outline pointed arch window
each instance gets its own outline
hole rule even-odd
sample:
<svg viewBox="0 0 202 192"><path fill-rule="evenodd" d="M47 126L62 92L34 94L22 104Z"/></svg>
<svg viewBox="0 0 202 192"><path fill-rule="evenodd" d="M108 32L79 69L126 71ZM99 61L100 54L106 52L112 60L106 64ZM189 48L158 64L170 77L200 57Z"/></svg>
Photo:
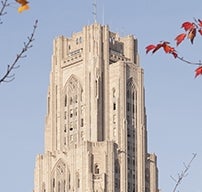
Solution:
<svg viewBox="0 0 202 192"><path fill-rule="evenodd" d="M67 124L67 135L65 135L67 138L67 145L69 145L76 141L75 138L78 138L80 134L79 132L82 131L77 127L79 126L83 126L83 123L81 122L81 118L84 118L82 114L82 98L83 90L81 85L78 79L75 75L71 75L67 81L65 85L65 89L64 92L67 102L67 107L63 110L66 111L67 111L67 120L63 122Z"/></svg>

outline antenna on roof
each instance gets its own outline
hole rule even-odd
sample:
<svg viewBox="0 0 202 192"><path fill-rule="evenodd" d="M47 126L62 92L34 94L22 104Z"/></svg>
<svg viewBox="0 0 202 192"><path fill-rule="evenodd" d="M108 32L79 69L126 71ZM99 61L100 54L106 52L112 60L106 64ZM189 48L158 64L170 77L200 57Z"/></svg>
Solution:
<svg viewBox="0 0 202 192"><path fill-rule="evenodd" d="M105 12L104 8L104 4L103 7L103 11L102 15L103 13L102 18L102 23L104 26L105 18L105 14L104 10Z"/></svg>
<svg viewBox="0 0 202 192"><path fill-rule="evenodd" d="M94 23L98 22L97 21L97 0L94 0L93 5L92 3L93 7L93 13L92 11L94 18Z"/></svg>

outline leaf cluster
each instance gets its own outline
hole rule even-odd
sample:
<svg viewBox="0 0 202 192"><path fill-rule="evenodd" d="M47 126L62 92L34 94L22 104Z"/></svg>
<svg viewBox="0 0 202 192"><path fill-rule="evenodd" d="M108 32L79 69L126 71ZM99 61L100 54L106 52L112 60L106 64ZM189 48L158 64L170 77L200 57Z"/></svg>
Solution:
<svg viewBox="0 0 202 192"><path fill-rule="evenodd" d="M182 22L181 28L183 28L184 32L177 35L174 39L176 43L176 45L175 47L170 45L170 42L166 41L160 41L159 43L155 44L151 44L147 46L146 47L146 53L152 52L153 53L157 52L158 50L162 48L166 54L172 54L175 59L177 58L178 59L188 64L197 65L199 66L195 69L195 77L202 75L202 63L200 62L192 62L181 57L178 54L176 47L180 45L185 39L187 37L188 41L189 39L192 45L196 36L198 33L201 37L202 35L202 20L198 19L194 19L194 21L192 22L187 21L183 23Z"/></svg>

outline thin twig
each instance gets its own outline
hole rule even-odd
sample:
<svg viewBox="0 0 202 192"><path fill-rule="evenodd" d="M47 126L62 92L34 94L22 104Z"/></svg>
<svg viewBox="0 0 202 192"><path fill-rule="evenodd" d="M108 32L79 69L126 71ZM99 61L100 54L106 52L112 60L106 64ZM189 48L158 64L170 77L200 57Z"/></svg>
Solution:
<svg viewBox="0 0 202 192"><path fill-rule="evenodd" d="M192 65L196 65L201 66L202 64L202 62L201 61L197 62L192 62L183 58L183 57L178 56L175 58L177 58L182 61L188 64Z"/></svg>
<svg viewBox="0 0 202 192"><path fill-rule="evenodd" d="M183 179L187 176L188 172L188 171L190 168L193 161L196 157L196 155L198 154L194 153L192 158L188 164L186 164L188 165L184 164L184 169L179 175L178 173L178 177L176 180L175 178L171 176L171 177L176 183L175 188L174 186L173 192L176 192L177 189L181 183Z"/></svg>
<svg viewBox="0 0 202 192"><path fill-rule="evenodd" d="M30 36L27 37L27 42L25 42L23 47L19 53L17 55L15 59L12 64L7 66L7 69L5 73L0 79L0 85L3 82L9 82L13 80L15 75L16 74L11 74L11 73L13 70L18 68L20 66L16 64L19 62L18 61L23 58L26 57L25 52L27 52L32 46L32 42L34 41L34 37L36 30L38 22L38 20L36 20L34 25L33 26L33 30Z"/></svg>
<svg viewBox="0 0 202 192"><path fill-rule="evenodd" d="M2 1L4 0L1 1L2 7L0 9L0 24L2 24L1 17L2 16L6 14L5 9L7 7L11 4L8 3L8 0L6 0Z"/></svg>

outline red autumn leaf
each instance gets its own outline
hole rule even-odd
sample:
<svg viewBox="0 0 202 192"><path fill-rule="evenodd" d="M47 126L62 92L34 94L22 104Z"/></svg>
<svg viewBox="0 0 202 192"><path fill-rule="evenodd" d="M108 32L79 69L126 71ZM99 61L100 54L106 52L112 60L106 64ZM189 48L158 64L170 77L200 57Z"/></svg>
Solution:
<svg viewBox="0 0 202 192"><path fill-rule="evenodd" d="M187 34L183 33L181 34L180 34L175 38L177 46L185 39L186 35Z"/></svg>
<svg viewBox="0 0 202 192"><path fill-rule="evenodd" d="M189 38L192 44L193 44L193 41L196 35L196 28L192 28L189 32L188 34L188 38Z"/></svg>
<svg viewBox="0 0 202 192"><path fill-rule="evenodd" d="M165 52L165 53L169 53L170 52L170 48L172 48L168 45L166 43L163 47L163 48Z"/></svg>
<svg viewBox="0 0 202 192"><path fill-rule="evenodd" d="M153 49L152 53L154 53L162 47L163 47L163 43L159 43L159 45L158 43L154 49Z"/></svg>
<svg viewBox="0 0 202 192"><path fill-rule="evenodd" d="M200 34L201 36L202 34L202 29L199 29L198 31Z"/></svg>
<svg viewBox="0 0 202 192"><path fill-rule="evenodd" d="M198 67L195 71L195 79L198 75L202 75L202 66Z"/></svg>
<svg viewBox="0 0 202 192"><path fill-rule="evenodd" d="M184 22L181 27L184 28L185 31L187 31L193 28L194 27L194 23L188 22Z"/></svg>
<svg viewBox="0 0 202 192"><path fill-rule="evenodd" d="M167 42L164 42L162 45L165 52L166 53L171 53L173 50L174 49L170 46L169 46Z"/></svg>
<svg viewBox="0 0 202 192"><path fill-rule="evenodd" d="M152 44L150 45L149 45L144 49L146 49L146 53L147 53L152 50L156 48L156 46Z"/></svg>
<svg viewBox="0 0 202 192"><path fill-rule="evenodd" d="M172 54L174 57L175 59L177 56L177 54L175 49L169 45L169 42L165 41L160 43L156 45L154 45L152 44L147 46L145 49L146 49L146 53L147 53L152 50L153 50L152 53L154 53L161 48L163 48L166 54L167 53Z"/></svg>
<svg viewBox="0 0 202 192"><path fill-rule="evenodd" d="M165 53L169 53L173 55L175 59L177 56L177 54L175 49L169 45L168 46L169 42L164 42L163 44L162 42L162 46L165 52Z"/></svg>

